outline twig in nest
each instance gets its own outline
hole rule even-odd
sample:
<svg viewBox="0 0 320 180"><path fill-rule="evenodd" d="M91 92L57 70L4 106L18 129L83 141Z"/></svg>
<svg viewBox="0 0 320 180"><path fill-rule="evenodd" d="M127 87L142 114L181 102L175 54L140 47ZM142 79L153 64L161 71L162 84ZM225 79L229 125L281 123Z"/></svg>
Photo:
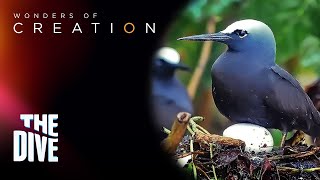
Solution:
<svg viewBox="0 0 320 180"><path fill-rule="evenodd" d="M196 166L194 162L194 157L195 156L191 155L192 165L194 177L195 180L197 179L197 173ZM194 140L190 139L190 152L193 153L194 152L193 145L193 141Z"/></svg>
<svg viewBox="0 0 320 180"><path fill-rule="evenodd" d="M195 152L190 152L179 155L176 156L175 159L178 159L186 157L193 154L197 154L204 155L205 153L201 151L193 151Z"/></svg>
<svg viewBox="0 0 320 180"><path fill-rule="evenodd" d="M210 143L210 159L214 158L213 157L213 145L214 144ZM215 167L212 163L212 168L215 180L217 180L217 175L216 174Z"/></svg>
<svg viewBox="0 0 320 180"><path fill-rule="evenodd" d="M188 132L192 135L190 136L194 136L195 132L194 131L190 126L188 123L187 128Z"/></svg>
<svg viewBox="0 0 320 180"><path fill-rule="evenodd" d="M276 166L276 171L278 179L279 180L280 180L280 177L278 168Z"/></svg>
<svg viewBox="0 0 320 180"><path fill-rule="evenodd" d="M168 129L164 127L163 128L163 132L168 135L172 132Z"/></svg>
<svg viewBox="0 0 320 180"><path fill-rule="evenodd" d="M225 146L239 147L242 149L244 149L245 145L245 142L241 140L231 138L218 135L212 134L195 133L194 137L195 141L196 142L197 142L201 145L208 146L209 148L210 144L210 143Z"/></svg>
<svg viewBox="0 0 320 180"><path fill-rule="evenodd" d="M296 158L301 158L313 155L320 150L320 147L316 147L311 150L307 152L303 153L297 155Z"/></svg>
<svg viewBox="0 0 320 180"><path fill-rule="evenodd" d="M190 131L190 134L194 135L194 133L199 132L205 133L206 134L210 134L209 132L199 125L197 123L201 122L205 119L204 118L199 116L194 116L196 117L192 117L189 121L188 128L187 126L189 133Z"/></svg>
<svg viewBox="0 0 320 180"><path fill-rule="evenodd" d="M191 117L191 114L186 112L180 112L179 114L178 112L177 118L174 122L172 126L171 131L167 138L164 139L161 143L162 146L165 152L166 152L170 154L176 153L175 152L184 135L189 121Z"/></svg>
<svg viewBox="0 0 320 180"><path fill-rule="evenodd" d="M283 155L279 155L267 158L271 161L280 160L294 158L302 158L313 155L320 150L320 147L316 147L311 150L307 152L302 152L295 154Z"/></svg>
<svg viewBox="0 0 320 180"><path fill-rule="evenodd" d="M305 172L303 173L311 173L316 171L320 171L320 167L305 169L300 169L288 167L277 167L277 168L279 172L280 173L284 174L285 173L294 174L301 173Z"/></svg>
<svg viewBox="0 0 320 180"><path fill-rule="evenodd" d="M196 169L200 171L202 175L203 174L208 180L210 180L210 178L205 171L200 168L201 167L196 166Z"/></svg>

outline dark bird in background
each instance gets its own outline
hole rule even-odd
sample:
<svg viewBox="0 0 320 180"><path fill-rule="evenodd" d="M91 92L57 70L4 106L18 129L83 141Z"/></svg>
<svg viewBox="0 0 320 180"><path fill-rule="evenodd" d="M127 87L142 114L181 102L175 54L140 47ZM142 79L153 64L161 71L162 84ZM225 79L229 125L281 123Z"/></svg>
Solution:
<svg viewBox="0 0 320 180"><path fill-rule="evenodd" d="M317 79L317 80L305 88L305 90L307 94L310 98L317 109L319 112L320 108L320 79Z"/></svg>
<svg viewBox="0 0 320 180"><path fill-rule="evenodd" d="M178 79L175 74L176 70L181 70L185 71L190 70L187 66L180 62L180 56L178 52L174 49L169 47L162 47L157 51L153 60L152 67L152 86L151 101L152 107L156 128L160 130L164 127L170 129L179 112L187 112L191 114L193 113L193 107L192 102L189 96L185 87Z"/></svg>
<svg viewBox="0 0 320 180"><path fill-rule="evenodd" d="M247 19L236 22L230 25L224 30L217 33L197 35L180 38L179 40L208 41L214 41L226 44L229 48L223 53L222 53L214 63L211 70L212 82L212 92L215 103L220 112L231 121L241 123L250 123L269 128L273 128L282 130L284 134L281 145L282 147L288 131L295 129L301 130L310 135L316 137L320 135L320 117L319 113L308 96L295 78L275 63L276 51L276 42L272 30L265 24L256 20Z"/></svg>

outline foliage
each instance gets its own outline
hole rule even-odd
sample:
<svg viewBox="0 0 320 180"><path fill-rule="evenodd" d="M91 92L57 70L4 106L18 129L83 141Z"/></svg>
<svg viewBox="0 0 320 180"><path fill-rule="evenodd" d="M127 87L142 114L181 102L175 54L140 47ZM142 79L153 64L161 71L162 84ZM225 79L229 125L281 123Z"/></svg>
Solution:
<svg viewBox="0 0 320 180"><path fill-rule="evenodd" d="M319 42L320 34L316 27L320 16L318 12L320 11L320 5L318 0L308 0L304 1L296 0L287 0L280 2L275 0L265 1L250 0L244 2L241 7L239 12L240 18L252 18L260 20L269 25L273 31L277 42L277 61L280 65L284 65L288 61L294 57L298 57L299 62L292 72L298 72L299 69L308 67L311 70L315 71L320 74L319 68L320 66L320 49Z"/></svg>
<svg viewBox="0 0 320 180"><path fill-rule="evenodd" d="M169 32L166 37L167 45L176 48L182 55L184 62L192 67L196 65L202 47L202 43L182 43L176 40L177 38L189 35L206 33L206 23L209 18L213 16L217 18L217 31L221 30L234 21L241 19L250 18L262 21L269 25L273 31L277 42L277 63L285 67L289 61L298 58L298 63L293 69L287 69L293 73L297 73L306 68L310 71L315 71L319 76L320 72L320 31L316 28L320 17L320 0L285 0L280 2L276 0L265 1L253 0L196 0L189 3L169 28ZM220 54L223 49L223 45L216 43L212 49L212 53L210 63ZM181 74L183 80L186 84L191 75L189 74ZM205 75L203 83L210 86L210 78ZM205 72L209 72L211 67L209 64Z"/></svg>

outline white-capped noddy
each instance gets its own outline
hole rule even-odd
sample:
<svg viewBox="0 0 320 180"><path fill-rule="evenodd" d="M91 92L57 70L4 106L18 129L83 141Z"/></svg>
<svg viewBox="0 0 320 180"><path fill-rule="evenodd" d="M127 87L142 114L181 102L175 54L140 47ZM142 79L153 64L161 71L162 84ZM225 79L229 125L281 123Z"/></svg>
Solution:
<svg viewBox="0 0 320 180"><path fill-rule="evenodd" d="M222 54L218 58L214 63L211 70L212 82L212 90L215 103L220 112L231 121L240 123L244 122L259 125L268 128L274 128L282 130L284 134L281 145L283 145L287 132L294 129L301 130L315 137L319 136L320 132L320 118L319 113L308 96L295 78L275 63L276 51L276 42L272 30L264 23L256 20L248 19L235 22L227 27L226 29L217 33L197 35L180 38L177 40L210 41L225 43L229 48Z"/></svg>
<svg viewBox="0 0 320 180"><path fill-rule="evenodd" d="M193 107L192 102L189 96L185 87L178 79L175 74L176 70L189 70L189 67L184 64L180 62L180 54L174 49L170 47L161 47L155 54L152 64L152 93L151 100L155 122L160 131L162 127L170 129L179 112L186 112L193 113Z"/></svg>

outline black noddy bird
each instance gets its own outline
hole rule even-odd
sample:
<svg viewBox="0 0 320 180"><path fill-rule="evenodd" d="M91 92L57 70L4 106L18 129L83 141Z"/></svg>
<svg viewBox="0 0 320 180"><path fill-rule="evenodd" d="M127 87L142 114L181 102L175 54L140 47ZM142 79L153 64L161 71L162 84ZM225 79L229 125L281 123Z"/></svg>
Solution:
<svg viewBox="0 0 320 180"><path fill-rule="evenodd" d="M213 99L218 109L222 114L233 122L242 123L252 123L267 128L272 128L282 130L283 134L281 143L281 147L283 146L287 133L293 129L300 130L314 137L320 136L320 117L319 113L306 93L297 80L285 70L275 63L276 55L276 42L272 31L265 23L251 19L247 19L232 23L224 30L216 33L197 35L179 38L178 40L207 41L214 41L226 44L228 47L226 51L219 56L213 64L211 70Z"/></svg>
<svg viewBox="0 0 320 180"><path fill-rule="evenodd" d="M158 129L164 127L170 129L179 112L187 112L191 114L194 112L192 102L185 87L181 82L176 76L175 72L178 70L188 71L191 69L181 62L180 55L176 50L170 47L161 47L155 54L152 65L152 85L151 102L154 118Z"/></svg>

